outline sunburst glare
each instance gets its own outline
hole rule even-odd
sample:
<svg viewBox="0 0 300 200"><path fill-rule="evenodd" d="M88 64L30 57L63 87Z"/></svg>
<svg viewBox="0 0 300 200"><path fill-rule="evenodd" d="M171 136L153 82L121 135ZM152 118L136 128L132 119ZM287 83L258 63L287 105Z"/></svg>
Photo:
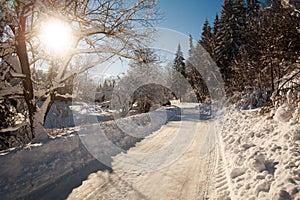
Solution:
<svg viewBox="0 0 300 200"><path fill-rule="evenodd" d="M72 37L73 39L72 30L70 26L70 25L64 22L56 20L45 22L41 28L40 37L39 37L41 42L46 49L52 53L60 55L64 55L69 51L72 44Z"/></svg>

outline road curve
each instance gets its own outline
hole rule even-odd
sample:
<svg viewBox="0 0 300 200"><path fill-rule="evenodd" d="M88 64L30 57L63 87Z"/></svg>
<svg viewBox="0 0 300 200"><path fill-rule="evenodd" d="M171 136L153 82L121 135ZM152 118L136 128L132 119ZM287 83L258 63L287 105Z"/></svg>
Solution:
<svg viewBox="0 0 300 200"><path fill-rule="evenodd" d="M112 165L113 173L99 171L90 175L88 179L82 183L80 187L74 189L68 197L69 200L78 199L87 199L91 200L96 199L140 199L190 199L220 199L220 193L227 195L226 176L224 175L223 164L216 141L216 135L211 133L211 121L188 120L181 121L172 121L165 125L158 131L147 137L132 148L125 154L120 154L114 157ZM167 162L160 166L154 164L161 163L161 158L156 162L156 157L142 160L143 165L139 166L144 170L137 170L138 168L131 170L125 166L133 166L135 158L129 155L140 155L158 151L171 144L178 134L182 134L190 140L184 151L180 151L180 155L172 158L172 162ZM172 156L172 152L174 152L174 147L163 154L163 160L168 160L168 156ZM224 184L217 184L215 180L218 180ZM150 167L152 166L158 167L156 169Z"/></svg>

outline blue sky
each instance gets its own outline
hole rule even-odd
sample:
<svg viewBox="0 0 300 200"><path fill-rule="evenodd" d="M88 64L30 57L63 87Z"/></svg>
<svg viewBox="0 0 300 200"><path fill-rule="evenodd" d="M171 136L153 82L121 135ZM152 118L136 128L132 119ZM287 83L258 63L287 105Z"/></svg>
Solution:
<svg viewBox="0 0 300 200"><path fill-rule="evenodd" d="M189 42L188 35L190 34L194 37L195 42L201 38L202 28L206 18L208 19L211 25L212 25L215 18L216 14L221 12L223 3L224 0L158 0L158 8L162 14L164 19L159 22L157 26L161 28L167 28L159 31L158 30L157 41L153 47L165 50L168 52L170 58L174 56L176 52L178 43L180 43L183 53L186 58L189 48ZM108 64L102 65L101 70L102 73L109 74L115 76L124 72L126 72L128 67L127 64L122 64L117 58L115 62L111 62ZM173 29L176 32L172 32Z"/></svg>
<svg viewBox="0 0 300 200"><path fill-rule="evenodd" d="M188 35L188 33L192 35L194 39L199 40L201 36L202 27L206 18L208 19L211 25L212 25L216 14L221 12L224 0L158 0L158 6L164 17L164 19L159 24L160 27L173 29Z"/></svg>

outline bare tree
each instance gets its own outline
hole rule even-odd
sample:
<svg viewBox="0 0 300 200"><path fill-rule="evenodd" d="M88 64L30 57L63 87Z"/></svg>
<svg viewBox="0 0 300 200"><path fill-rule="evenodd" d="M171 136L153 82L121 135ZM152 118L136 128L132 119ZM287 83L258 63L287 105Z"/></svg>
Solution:
<svg viewBox="0 0 300 200"><path fill-rule="evenodd" d="M43 126L45 118L55 98L58 94L58 89L64 87L64 83L75 76L84 72L91 68L108 60L117 55L123 57L131 59L138 59L133 52L136 49L140 49L146 45L147 37L147 31L135 30L140 27L150 26L158 19L155 19L157 12L155 8L157 0L141 0L131 1L109 0L26 0L21 1L1 0L0 7L0 30L1 39L0 54L1 70L6 69L3 72L3 78L8 72L14 78L18 78L22 80L22 85L23 93L28 109L31 128L33 135L36 139L41 139L47 136L43 130ZM57 54L44 47L39 36L43 23L46 27L48 22L57 20L70 27L72 39L68 48L63 50L64 54ZM39 87L39 83L34 80L33 69L42 66L46 68L52 67L55 62L56 72L47 85L43 88ZM90 61L80 65L74 66L75 61L88 57ZM11 95L20 94L19 90L10 90ZM38 107L37 102L43 100L42 106ZM4 93L1 91L2 98Z"/></svg>

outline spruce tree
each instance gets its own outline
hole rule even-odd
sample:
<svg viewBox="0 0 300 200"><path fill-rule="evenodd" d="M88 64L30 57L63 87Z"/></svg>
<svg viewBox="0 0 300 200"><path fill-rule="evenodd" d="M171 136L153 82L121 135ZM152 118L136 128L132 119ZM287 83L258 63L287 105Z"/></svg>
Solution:
<svg viewBox="0 0 300 200"><path fill-rule="evenodd" d="M256 72L254 71L257 66L257 62L259 55L259 48L258 44L259 38L258 30L259 8L259 4L257 0L248 0L246 7L243 0L236 0L234 7L235 30L234 39L237 45L237 53L233 59L231 64L232 70L232 77L230 83L230 87L232 92L237 91L242 91L247 86L253 86L257 83L254 81Z"/></svg>
<svg viewBox="0 0 300 200"><path fill-rule="evenodd" d="M192 51L193 53L194 47L193 38L191 34L189 36L189 44L190 48L188 52L189 52L189 56L192 56Z"/></svg>
<svg viewBox="0 0 300 200"><path fill-rule="evenodd" d="M247 39L246 36L245 31L246 33L246 9L244 4L244 0L236 0L236 1L233 8L234 19L235 21L234 36L233 36L237 46L237 50L238 52L239 48L245 44ZM236 54L238 53L237 51Z"/></svg>
<svg viewBox="0 0 300 200"><path fill-rule="evenodd" d="M233 0L225 0L220 21L219 20L218 30L216 34L216 46L214 52L215 56L214 57L217 64L219 68L225 82L226 83L228 83L230 79L232 72L230 68L231 63L237 51L237 47L236 42L234 36L235 28L236 28L235 24L235 20L233 20L233 9L234 3L233 5Z"/></svg>
<svg viewBox="0 0 300 200"><path fill-rule="evenodd" d="M175 70L185 76L185 65L184 60L185 60L183 56L183 53L182 53L180 44L179 44L177 49L176 56L174 60L174 65L173 63L174 70Z"/></svg>
<svg viewBox="0 0 300 200"><path fill-rule="evenodd" d="M207 63L204 62L207 61L207 56L209 56L209 53L204 49L200 43L198 43L194 48L191 56L187 59L186 64L186 78L193 91L196 96L198 102L202 102L209 101L209 94L208 89L205 82L203 78L203 75L208 75L206 74L202 74L201 68L206 67Z"/></svg>
<svg viewBox="0 0 300 200"><path fill-rule="evenodd" d="M182 99L183 97L186 92L187 87L185 84L186 72L186 68L183 55L180 44L179 43L178 47L173 64L172 75L172 84L171 88L173 93L175 94L177 98Z"/></svg>
<svg viewBox="0 0 300 200"><path fill-rule="evenodd" d="M203 26L203 29L201 38L200 43L204 48L211 56L213 55L214 41L213 37L212 30L207 19L206 20Z"/></svg>
<svg viewBox="0 0 300 200"><path fill-rule="evenodd" d="M247 0L246 9L247 19L249 18L258 19L258 17L260 14L260 4L259 0Z"/></svg>
<svg viewBox="0 0 300 200"><path fill-rule="evenodd" d="M214 21L213 32L214 39L216 39L217 31L218 33L219 23L219 16L217 13Z"/></svg>
<svg viewBox="0 0 300 200"><path fill-rule="evenodd" d="M220 22L218 14L216 14L216 16L214 20L214 26L212 27L213 31L212 34L213 38L213 42L212 46L213 45L212 53L211 57L215 60L213 61L216 61L216 56L215 52L217 44L217 35L219 28L219 24Z"/></svg>

